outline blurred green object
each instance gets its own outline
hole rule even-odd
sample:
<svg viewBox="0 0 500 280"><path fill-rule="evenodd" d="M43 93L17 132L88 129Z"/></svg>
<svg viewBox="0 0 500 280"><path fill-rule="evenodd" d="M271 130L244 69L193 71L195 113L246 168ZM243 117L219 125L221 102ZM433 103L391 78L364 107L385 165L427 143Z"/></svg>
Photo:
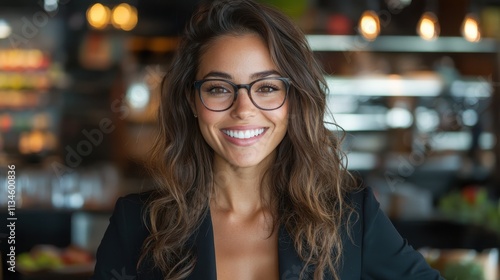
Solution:
<svg viewBox="0 0 500 280"><path fill-rule="evenodd" d="M51 252L42 252L35 254L25 253L21 253L18 257L18 263L21 268L26 271L30 271L47 270L60 268L63 264L60 258L56 255Z"/></svg>
<svg viewBox="0 0 500 280"><path fill-rule="evenodd" d="M18 257L18 263L23 269L33 271L33 270L37 270L39 269L37 264L33 258L31 257L29 253L21 253Z"/></svg>
<svg viewBox="0 0 500 280"><path fill-rule="evenodd" d="M275 7L279 9L289 16L294 19L298 19L299 18L303 15L307 8L308 2L307 0L259 0L259 2L267 4Z"/></svg>
<svg viewBox="0 0 500 280"><path fill-rule="evenodd" d="M470 186L458 191L454 191L444 196L439 202L439 208L443 214L450 218L463 223L469 223L484 226L496 232L500 235L500 201L494 201L488 198L488 194L485 188Z"/></svg>
<svg viewBox="0 0 500 280"><path fill-rule="evenodd" d="M444 278L450 280L485 280L484 272L483 272L482 268L479 264L472 262L451 262L446 265L442 273Z"/></svg>
<svg viewBox="0 0 500 280"><path fill-rule="evenodd" d="M62 267L62 262L59 256L52 254L48 253L44 253L42 252L36 256L34 260L37 266L42 269L54 269Z"/></svg>

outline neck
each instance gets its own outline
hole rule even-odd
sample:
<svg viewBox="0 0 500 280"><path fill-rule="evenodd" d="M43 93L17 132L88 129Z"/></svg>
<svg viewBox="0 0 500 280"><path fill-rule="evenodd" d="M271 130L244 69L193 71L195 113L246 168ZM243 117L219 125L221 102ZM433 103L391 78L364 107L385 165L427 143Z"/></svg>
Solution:
<svg viewBox="0 0 500 280"><path fill-rule="evenodd" d="M214 163L214 176L215 190L211 205L219 210L236 214L249 215L262 210L266 207L262 202L269 201L270 195L269 189L263 176L268 166L269 165L261 166L241 168L235 167L216 159Z"/></svg>

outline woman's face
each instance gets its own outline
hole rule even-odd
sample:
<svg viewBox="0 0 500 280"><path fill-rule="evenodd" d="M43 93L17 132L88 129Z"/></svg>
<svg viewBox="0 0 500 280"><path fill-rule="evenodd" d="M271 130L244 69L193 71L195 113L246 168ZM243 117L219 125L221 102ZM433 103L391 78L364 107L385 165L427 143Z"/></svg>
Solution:
<svg viewBox="0 0 500 280"><path fill-rule="evenodd" d="M268 163L273 159L275 149L285 136L287 130L288 108L288 102L278 109L270 111L261 110L252 103L246 89L241 87L238 92L238 97L232 106L227 111L217 112L208 110L201 101L197 94L195 98L195 113L198 117L198 123L202 134L207 143L211 146L215 153L215 161L227 163L233 167L250 167ZM258 35L252 34L244 35L224 35L214 40L201 57L196 80L209 79L224 79L237 84L248 84L260 78L269 77L280 77L278 70L271 58L266 44Z"/></svg>

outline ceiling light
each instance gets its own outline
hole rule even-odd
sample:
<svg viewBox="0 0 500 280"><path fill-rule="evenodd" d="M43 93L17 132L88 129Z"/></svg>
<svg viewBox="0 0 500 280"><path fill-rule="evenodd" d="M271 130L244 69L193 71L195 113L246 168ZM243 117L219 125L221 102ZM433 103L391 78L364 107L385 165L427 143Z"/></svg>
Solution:
<svg viewBox="0 0 500 280"><path fill-rule="evenodd" d="M439 35L440 31L440 28L438 20L436 15L432 12L425 12L420 19L417 26L417 32L422 39L427 40L432 40L436 39Z"/></svg>
<svg viewBox="0 0 500 280"><path fill-rule="evenodd" d="M376 39L380 32L380 21L378 16L376 12L372 10L368 10L363 13L359 22L359 26L358 26L360 34L368 41L372 41Z"/></svg>
<svg viewBox="0 0 500 280"><path fill-rule="evenodd" d="M481 37L478 20L474 14L471 13L466 15L462 24L461 31L462 35L467 41L472 42L476 42L480 41Z"/></svg>
<svg viewBox="0 0 500 280"><path fill-rule="evenodd" d="M111 18L113 26L116 28L119 28L123 30L128 31L132 30L136 25L138 21L137 10L136 8L130 5L125 3L121 3L113 9Z"/></svg>
<svg viewBox="0 0 500 280"><path fill-rule="evenodd" d="M97 3L93 5L87 10L87 19L90 25L95 28L97 29L101 29L105 28L107 24L108 24L110 19L111 13L109 8L99 3Z"/></svg>

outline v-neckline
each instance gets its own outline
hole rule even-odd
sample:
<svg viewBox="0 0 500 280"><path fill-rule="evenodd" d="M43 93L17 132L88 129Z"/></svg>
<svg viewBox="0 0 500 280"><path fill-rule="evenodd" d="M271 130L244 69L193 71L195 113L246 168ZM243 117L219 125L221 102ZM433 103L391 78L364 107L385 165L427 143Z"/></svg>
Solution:
<svg viewBox="0 0 500 280"><path fill-rule="evenodd" d="M209 280L217 280L216 259L213 226L210 209L208 209L199 228L193 237L193 246L197 259L195 266L193 271L187 279L192 280L204 279ZM299 274L304 264L295 251L292 240L287 231L282 226L278 226L278 253L279 275L279 279L295 279Z"/></svg>

